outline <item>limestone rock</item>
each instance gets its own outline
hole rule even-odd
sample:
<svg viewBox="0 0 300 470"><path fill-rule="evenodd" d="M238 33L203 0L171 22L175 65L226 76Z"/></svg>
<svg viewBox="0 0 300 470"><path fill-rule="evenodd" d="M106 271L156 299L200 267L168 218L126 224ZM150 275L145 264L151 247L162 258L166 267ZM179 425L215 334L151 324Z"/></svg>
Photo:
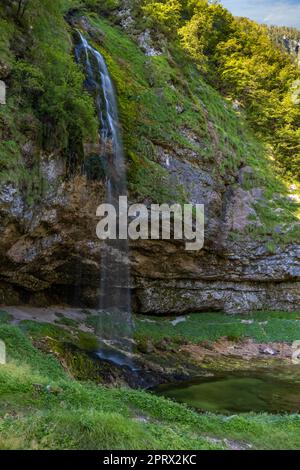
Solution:
<svg viewBox="0 0 300 470"><path fill-rule="evenodd" d="M138 43L140 47L144 52L146 56L151 57L157 56L161 55L161 51L158 50L153 46L152 41L151 34L150 30L147 29L141 33L138 37Z"/></svg>
<svg viewBox="0 0 300 470"><path fill-rule="evenodd" d="M256 201L262 197L263 191L259 189L260 190L245 191L240 187L234 190L229 202L226 215L226 221L227 229L230 231L242 232L248 225L253 224L253 220L257 219L257 215L255 210L253 206Z"/></svg>
<svg viewBox="0 0 300 470"><path fill-rule="evenodd" d="M243 231L248 223L254 222L247 217L255 215L253 203L264 200L263 188L257 188L247 191L237 183L238 174L233 185L228 184L217 172L212 172L210 163L202 160L195 150L155 145L156 161L166 169L176 185L181 183L186 189L188 200L194 203L204 203L206 210L205 248L198 252L189 252L182 241L139 240L130 243L131 286L134 310L141 313L185 315L190 312L213 311L224 311L230 314L272 310L296 311L300 309L300 245L296 243L283 247L279 246L271 254L265 243L252 239ZM83 176L75 176L67 181L63 178L65 171L64 161L55 154L41 155L41 172L48 185L41 201L30 207L18 189L11 183L0 188L0 262L0 301L7 304L30 303L40 305L64 303L93 307L97 305L99 293L101 262L101 242L96 235L96 208L104 201L105 189L101 181L89 181ZM228 237L232 229L239 230L240 237L235 241Z"/></svg>

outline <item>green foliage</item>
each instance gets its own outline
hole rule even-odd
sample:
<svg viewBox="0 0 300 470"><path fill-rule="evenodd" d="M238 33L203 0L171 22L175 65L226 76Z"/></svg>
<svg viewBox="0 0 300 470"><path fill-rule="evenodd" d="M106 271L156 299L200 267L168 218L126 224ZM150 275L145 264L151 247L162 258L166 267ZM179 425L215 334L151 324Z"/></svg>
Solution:
<svg viewBox="0 0 300 470"><path fill-rule="evenodd" d="M0 17L0 71L1 67L10 65L13 61L13 55L10 49L10 41L12 38L15 28L13 24L5 19ZM0 13L1 16L1 10Z"/></svg>
<svg viewBox="0 0 300 470"><path fill-rule="evenodd" d="M44 149L63 153L68 160L69 167L78 165L83 156L82 142L86 140L92 142L97 139L97 122L93 100L84 89L84 75L75 63L71 48L71 44L63 14L66 4L65 0L45 1L30 0L22 5L19 12L17 2L11 2L12 9L0 10L0 31L5 33L0 42L1 55L11 69L10 84L8 91L8 102L6 113L2 119L2 108L0 118L0 131L4 136L1 154L1 164L5 171L1 174L3 182L13 180L18 183L20 188L26 190L28 201L35 197L36 183L30 182L35 174L40 181L38 155L30 162L29 169L22 160L20 148L28 138ZM19 48L18 60L12 60L15 54L13 50L20 37L26 39ZM28 123L33 123L32 127L28 128ZM14 169L18 165L17 173ZM37 182L41 187L41 182Z"/></svg>
<svg viewBox="0 0 300 470"><path fill-rule="evenodd" d="M26 97L31 99L32 101L36 99L45 92L44 85L46 81L43 73L40 68L36 66L25 61L20 60L16 62L13 71L14 89L14 93L21 95L23 92Z"/></svg>
<svg viewBox="0 0 300 470"><path fill-rule="evenodd" d="M61 369L53 374L53 359L37 351L17 328L12 326L0 326L0 337L8 342L9 360L8 365L0 367L0 449L165 449L216 449L227 448L223 438L252 444L254 448L269 449L288 449L299 448L299 428L300 424L298 416L273 416L252 414L228 418L211 414L198 414L183 406L146 392L123 389L111 389L70 379ZM206 436L220 438L220 443L213 443ZM147 422L143 423L139 417L145 418ZM271 425L272 433L267 432Z"/></svg>
<svg viewBox="0 0 300 470"><path fill-rule="evenodd" d="M217 54L219 62L219 67L223 84L228 92L239 99L245 106L248 118L255 129L265 140L273 146L275 159L288 174L299 177L299 164L300 160L299 143L299 133L300 111L299 104L292 102L292 85L300 76L300 72L291 64L287 55L273 46L264 28L248 20L244 19L237 21L235 37L219 45Z"/></svg>
<svg viewBox="0 0 300 470"><path fill-rule="evenodd" d="M285 172L294 176L300 177L299 129L300 115L300 105L292 101L292 86L300 77L300 72L292 64L290 59L286 53L274 46L265 27L257 24L245 18L235 19L222 6L205 2L196 2L191 18L178 31L182 46L202 67L214 77L222 91L240 101L245 108L247 117L259 136L273 146L275 158Z"/></svg>
<svg viewBox="0 0 300 470"><path fill-rule="evenodd" d="M228 448L225 439L250 444L257 449L298 449L300 445L300 419L298 415L277 416L248 414L228 418L220 415L196 413L184 406L147 392L124 389L112 389L90 383L79 382L69 377L52 357L36 350L20 330L14 326L0 325L0 338L7 342L8 350L8 363L0 368L0 449L44 449L127 449L160 449L169 450L221 449ZM219 315L217 319L213 314L206 322L224 324L231 319ZM270 319L288 320L287 314L270 314ZM282 323L278 323L274 329L280 330ZM219 442L213 443L211 437L217 438ZM201 323L197 320L199 333ZM173 329L182 328L182 323ZM293 314L290 321L295 322Z"/></svg>
<svg viewBox="0 0 300 470"><path fill-rule="evenodd" d="M288 57L280 50L274 47L266 28L244 19L235 19L220 4L203 0L159 1L146 0L140 4L134 3L133 15L143 22L145 16L152 29L171 35L160 56L146 58L137 45L122 32L103 21L93 13L89 22L104 33L101 45L94 44L104 56L116 87L126 152L129 158L129 173L130 187L137 196L143 198L151 197L164 202L169 198L185 196L178 182L168 178L166 172L155 158L157 148L190 149L196 152L200 161L209 160L217 162L213 171L232 176L241 164L253 163L256 173L263 173L264 185L278 187L270 183L271 166L265 167L266 146L259 145L245 122L245 117L254 128L260 140L268 144L269 153L287 173L297 176L299 169L299 106L292 103L292 85L298 76ZM113 10L118 2L47 0L41 5L37 0L31 0L23 18L17 23L0 9L3 32L9 30L3 47L13 59L12 46L19 36L26 34L26 48L22 46L13 67L9 92L9 112L0 114L3 178L22 179L24 188L31 186L26 175L27 169L22 161L20 147L30 138L46 149L64 152L70 168L79 169L83 155L82 140L91 141L97 138L97 125L92 99L84 90L82 72L73 61L68 28L61 15L71 7L83 8L85 14L91 11L102 14ZM96 157L85 163L90 179L102 177L104 170ZM270 220L268 232L277 225L268 212L262 208L259 212L262 217ZM231 108L232 99L239 99L241 111L237 114ZM38 174L38 151L33 162L35 173L30 166L31 175ZM217 87L227 96L226 102L206 81ZM203 70L208 80L203 80ZM192 61L188 59L186 52L192 57ZM268 198L273 196L268 189ZM174 36L177 30L179 40Z"/></svg>
<svg viewBox="0 0 300 470"><path fill-rule="evenodd" d="M63 146L66 141L66 147L71 144L69 140L79 136L83 139L95 139L97 131L97 124L94 115L94 107L91 97L84 91L83 86L84 77L70 56L63 51L57 50L49 46L43 46L39 60L48 84L45 92L41 98L39 110L42 119L49 123L49 118L53 127L55 127L56 140L55 145Z"/></svg>
<svg viewBox="0 0 300 470"><path fill-rule="evenodd" d="M98 27L105 35L100 49L105 58L116 87L125 146L129 161L129 180L130 188L137 197L144 198L149 197L158 202L165 202L169 198L173 201L177 196L179 200L186 200L186 196L175 178L171 179L163 168L155 160L156 146L162 146L168 153L168 148L178 148L182 151L190 149L197 153L199 161L210 160L215 163L216 155L219 155L218 166L214 171L221 171L223 175L227 170L234 171L253 154L263 155L263 148L259 149L256 142L243 119L237 119L235 112L231 108L231 104L224 101L216 91L204 81L196 67L187 59L186 54L177 48L160 56L146 58L133 41L103 21L93 19L93 26ZM199 143L188 140L187 133L193 134ZM176 111L180 107L182 112Z"/></svg>
<svg viewBox="0 0 300 470"><path fill-rule="evenodd" d="M142 11L150 21L151 26L160 30L168 34L176 32L180 22L181 16L181 2L178 0L162 0L158 1L148 0L144 0L142 4Z"/></svg>
<svg viewBox="0 0 300 470"><path fill-rule="evenodd" d="M107 15L112 11L116 9L117 9L120 4L120 0L78 0L76 7L77 6L81 6L85 7L89 10L98 13L105 15ZM75 2L70 2L73 3Z"/></svg>
<svg viewBox="0 0 300 470"><path fill-rule="evenodd" d="M8 358L8 360L13 360L17 363L25 364L27 367L31 367L35 370L37 374L44 373L49 377L56 380L64 376L63 370L58 363L53 357L48 357L33 347L32 343L29 340L18 327L3 324L5 325L0 325L0 339L5 342Z"/></svg>
<svg viewBox="0 0 300 470"><path fill-rule="evenodd" d="M203 69L207 70L207 63L212 60L216 46L226 37L232 33L233 16L224 8L219 4L200 0L198 1L189 1L188 5L191 17L178 31L179 36L183 49L187 51L196 62L200 64Z"/></svg>

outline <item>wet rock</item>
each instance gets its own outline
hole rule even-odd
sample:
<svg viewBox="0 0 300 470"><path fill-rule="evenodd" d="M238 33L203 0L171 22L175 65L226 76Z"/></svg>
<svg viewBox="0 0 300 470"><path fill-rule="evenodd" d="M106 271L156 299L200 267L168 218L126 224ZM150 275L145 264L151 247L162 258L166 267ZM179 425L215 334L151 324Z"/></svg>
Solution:
<svg viewBox="0 0 300 470"><path fill-rule="evenodd" d="M181 316L179 317L178 317L174 320L170 322L174 327L179 324L187 321L187 317Z"/></svg>
<svg viewBox="0 0 300 470"><path fill-rule="evenodd" d="M4 80L10 75L11 71L11 66L1 58L0 59L0 80Z"/></svg>
<svg viewBox="0 0 300 470"><path fill-rule="evenodd" d="M89 34L90 37L95 41L99 43L103 42L104 36L105 38L105 34L98 26L97 28L92 25L89 19L85 16L79 16L76 11L75 9L69 12L66 16L66 20L76 29L82 30Z"/></svg>

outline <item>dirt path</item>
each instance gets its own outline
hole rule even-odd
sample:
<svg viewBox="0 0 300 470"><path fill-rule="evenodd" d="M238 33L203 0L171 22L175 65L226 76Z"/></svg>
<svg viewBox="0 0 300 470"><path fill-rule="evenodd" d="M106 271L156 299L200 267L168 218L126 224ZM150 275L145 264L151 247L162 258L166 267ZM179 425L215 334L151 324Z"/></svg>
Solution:
<svg viewBox="0 0 300 470"><path fill-rule="evenodd" d="M86 321L88 316L85 310L81 309L60 307L62 306L43 308L37 308L29 306L20 306L16 307L3 307L4 310L12 316L12 324L17 324L25 320L36 321L42 323L49 323L55 325L59 324L59 326L67 328L67 326L58 321L62 318L73 320L79 324L75 327L82 331L93 333L93 329L86 326ZM89 310L89 314L96 314L96 311Z"/></svg>

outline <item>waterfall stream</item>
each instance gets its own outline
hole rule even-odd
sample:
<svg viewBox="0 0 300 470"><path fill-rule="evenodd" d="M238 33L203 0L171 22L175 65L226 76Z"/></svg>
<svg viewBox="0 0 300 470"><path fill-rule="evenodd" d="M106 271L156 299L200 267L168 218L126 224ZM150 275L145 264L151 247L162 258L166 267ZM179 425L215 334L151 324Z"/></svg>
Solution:
<svg viewBox="0 0 300 470"><path fill-rule="evenodd" d="M87 89L95 99L99 122L100 153L99 157L105 169L106 179L106 203L113 204L118 214L118 197L127 195L127 178L124 154L118 115L117 101L113 85L104 59L100 53L90 45L79 31L79 41L75 49L76 59L84 68L86 79L85 85ZM98 333L100 338L107 344L121 345L122 349L130 348L133 325L132 321L130 295L130 275L128 253L128 240L107 240L102 243L101 258L101 285L99 303L99 318Z"/></svg>

